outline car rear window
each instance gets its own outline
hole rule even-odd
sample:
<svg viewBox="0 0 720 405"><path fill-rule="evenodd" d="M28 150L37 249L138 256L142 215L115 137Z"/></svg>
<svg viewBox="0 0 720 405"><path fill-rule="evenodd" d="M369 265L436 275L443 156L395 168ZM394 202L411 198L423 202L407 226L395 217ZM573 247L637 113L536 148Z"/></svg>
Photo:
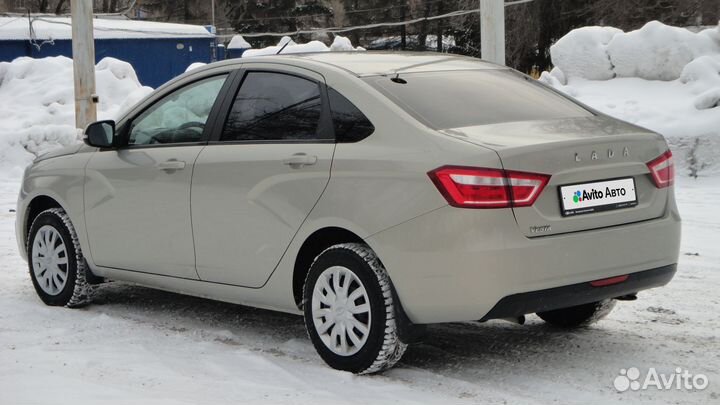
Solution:
<svg viewBox="0 0 720 405"><path fill-rule="evenodd" d="M397 79L385 76L379 76L364 78L367 82L417 119L433 129L448 129L508 122L555 119L593 116L590 112L578 104L511 70L479 70L471 71L436 72L400 74Z"/></svg>

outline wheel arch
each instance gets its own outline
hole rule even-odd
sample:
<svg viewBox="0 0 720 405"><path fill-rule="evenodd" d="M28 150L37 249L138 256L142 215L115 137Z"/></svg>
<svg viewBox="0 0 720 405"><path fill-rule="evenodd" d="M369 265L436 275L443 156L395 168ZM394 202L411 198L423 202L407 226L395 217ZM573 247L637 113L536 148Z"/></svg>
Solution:
<svg viewBox="0 0 720 405"><path fill-rule="evenodd" d="M316 230L305 239L296 256L293 271L292 287L295 303L298 308L302 308L303 290L305 279L315 258L326 249L334 245L344 243L365 243L363 239L355 233L345 228L330 226Z"/></svg>
<svg viewBox="0 0 720 405"><path fill-rule="evenodd" d="M35 218L42 212L48 209L55 208L60 208L67 212L66 208L63 205L56 197L45 194L38 194L31 199L27 206L22 224L23 238L23 245L27 245L27 240L30 228Z"/></svg>

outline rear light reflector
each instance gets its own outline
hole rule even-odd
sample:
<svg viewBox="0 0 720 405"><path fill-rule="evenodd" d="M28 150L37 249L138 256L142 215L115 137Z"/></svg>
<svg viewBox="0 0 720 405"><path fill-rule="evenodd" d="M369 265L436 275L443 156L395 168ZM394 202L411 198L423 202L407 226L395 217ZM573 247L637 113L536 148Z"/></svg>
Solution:
<svg viewBox="0 0 720 405"><path fill-rule="evenodd" d="M451 166L444 166L427 173L441 193L451 206L466 208L502 208L531 206L536 200L549 181L550 175L520 172L497 169Z"/></svg>
<svg viewBox="0 0 720 405"><path fill-rule="evenodd" d="M671 151L669 150L662 155L648 163L647 164L652 176L653 181L657 188L664 188L673 185L675 172L673 159Z"/></svg>
<svg viewBox="0 0 720 405"><path fill-rule="evenodd" d="M620 276L604 279L594 281L590 282L591 286L596 287L602 287L621 283L626 281L629 277L629 275L624 275Z"/></svg>

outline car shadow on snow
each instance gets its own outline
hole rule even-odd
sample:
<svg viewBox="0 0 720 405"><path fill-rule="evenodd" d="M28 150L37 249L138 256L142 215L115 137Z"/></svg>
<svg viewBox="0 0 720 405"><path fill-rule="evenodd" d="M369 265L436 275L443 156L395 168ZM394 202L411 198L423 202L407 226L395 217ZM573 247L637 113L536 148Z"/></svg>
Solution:
<svg viewBox="0 0 720 405"><path fill-rule="evenodd" d="M550 327L532 315L524 326L501 321L453 323L429 326L422 342L410 346L398 367L425 370L451 376L457 372L463 378L487 378L489 370L499 371L522 370L523 374L552 369L559 374L598 360L598 356L610 356L618 361L638 354L638 350L646 350L636 336L625 331L604 329L602 322L595 326L571 331ZM295 315L220 302L120 283L110 283L97 288L94 303L88 310L131 321L143 326L162 329L175 333L186 333L191 337L244 347L250 350L312 362L321 362L307 337L302 317Z"/></svg>

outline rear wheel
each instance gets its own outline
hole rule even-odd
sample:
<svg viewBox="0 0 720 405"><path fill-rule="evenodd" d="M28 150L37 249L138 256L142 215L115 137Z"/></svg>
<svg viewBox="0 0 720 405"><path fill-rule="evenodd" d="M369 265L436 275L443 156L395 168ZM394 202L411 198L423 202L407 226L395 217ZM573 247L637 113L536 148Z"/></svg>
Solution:
<svg viewBox="0 0 720 405"><path fill-rule="evenodd" d="M395 315L396 311L389 277L373 251L364 244L350 243L332 246L319 255L312 265L305 282L304 291L304 307L305 321L308 334L316 349L325 362L333 368L360 374L374 373L392 367L402 356L407 346L399 340Z"/></svg>
<svg viewBox="0 0 720 405"><path fill-rule="evenodd" d="M544 312L538 312L537 315L546 322L554 326L566 328L572 328L586 326L593 324L606 316L611 312L615 305L615 300L605 300L596 302L565 308Z"/></svg>
<svg viewBox="0 0 720 405"><path fill-rule="evenodd" d="M29 232L27 248L29 269L32 282L38 295L45 304L55 306L80 307L90 302L91 288L87 281L87 269L74 227L64 210L57 208L53 208L42 212L34 219Z"/></svg>

